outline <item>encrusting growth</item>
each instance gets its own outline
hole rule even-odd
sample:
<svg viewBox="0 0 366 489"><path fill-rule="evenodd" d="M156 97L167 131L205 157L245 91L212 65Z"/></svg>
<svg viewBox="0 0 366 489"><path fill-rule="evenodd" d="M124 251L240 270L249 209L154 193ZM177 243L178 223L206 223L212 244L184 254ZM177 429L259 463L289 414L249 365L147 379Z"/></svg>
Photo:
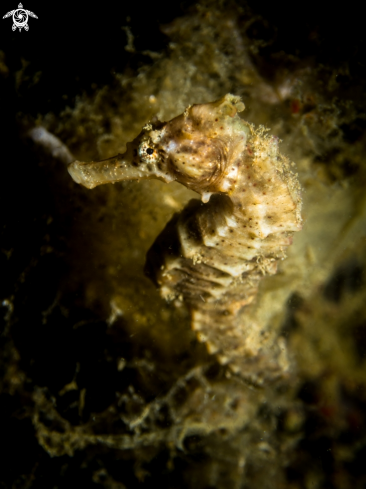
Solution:
<svg viewBox="0 0 366 489"><path fill-rule="evenodd" d="M285 257L285 248L292 243L292 233L301 229L301 203L299 182L291 171L288 160L278 152L278 138L269 136L264 128L256 129L236 114L245 108L239 97L228 94L220 100L206 104L190 106L179 116L166 123L153 121L145 126L139 136L128 145L125 153L101 162L83 163L76 161L69 165L69 172L74 180L88 188L123 180L156 178L166 182L176 181L201 194L201 200L191 200L182 212L174 216L149 250L145 271L160 289L161 295L167 299L185 303L191 313L192 325L199 340L206 343L209 352L216 355L221 364L227 364L232 371L259 384L264 378L276 378L285 368L279 360L282 348L274 341L268 343L268 336L246 312L246 308L255 298L261 278L276 273L277 262Z"/></svg>

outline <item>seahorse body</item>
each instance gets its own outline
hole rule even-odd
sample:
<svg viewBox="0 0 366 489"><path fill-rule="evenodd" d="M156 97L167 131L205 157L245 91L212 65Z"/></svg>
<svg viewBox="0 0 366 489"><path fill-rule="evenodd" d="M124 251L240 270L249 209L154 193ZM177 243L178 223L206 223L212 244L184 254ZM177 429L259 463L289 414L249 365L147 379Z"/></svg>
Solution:
<svg viewBox="0 0 366 489"><path fill-rule="evenodd" d="M245 108L238 97L229 94L216 102L188 107L183 114L166 123L155 121L145 126L140 134L132 143L128 143L126 153L98 163L72 163L68 170L76 182L90 188L100 184L129 179L156 178L168 182L175 180L200 194L202 201L192 199L181 213L175 215L157 239L148 253L145 271L160 289L162 297L186 304L191 314L192 324L199 340L205 342L210 353L216 354L219 361L244 377L258 383L264 378L276 377L282 372L278 359L281 350L274 342L266 345L266 335L251 318L246 317L245 309L255 298L261 278L276 273L277 262L285 257L285 248L292 243L292 233L301 229L301 201L298 181L291 171L287 159L279 154L277 138L267 136L264 127L257 131L236 114Z"/></svg>

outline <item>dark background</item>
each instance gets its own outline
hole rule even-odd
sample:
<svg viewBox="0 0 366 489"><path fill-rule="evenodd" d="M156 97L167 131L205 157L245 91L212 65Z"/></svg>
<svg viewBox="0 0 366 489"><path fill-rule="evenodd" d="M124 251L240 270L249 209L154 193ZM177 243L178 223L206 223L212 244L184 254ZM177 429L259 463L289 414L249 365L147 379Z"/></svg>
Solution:
<svg viewBox="0 0 366 489"><path fill-rule="evenodd" d="M60 218L49 228L46 221L54 212L53 198L35 154L23 137L24 129L38 114L59 113L66 105L73 106L76 97L83 92L94 93L97 88L112 83L114 72L126 72L136 76L139 67L153 61L141 52L147 50L160 52L166 50L169 40L158 27L188 12L194 2L136 2L65 3L25 1L22 5L36 14L38 19L29 18L29 32L11 31L12 19L0 19L0 48L5 56L5 63L9 71L0 77L0 241L0 303L7 298L13 298L16 318L9 331L8 307L2 302L0 322L1 374L13 363L28 373L22 390L13 395L5 390L0 395L0 488L57 487L96 487L89 476L95 469L80 452L72 458L66 456L53 458L40 447L34 435L34 429L28 417L33 386L48 383L48 367L59 362L62 366L59 378L53 379L56 388L62 386L74 365L62 357L63 345L46 329L32 334L32 325L54 294L63 275L63 257L68 247L62 239L68 224ZM222 3L220 9L237 9L240 19L242 7L256 18L247 34L251 39L268 41L252 58L263 77L271 79L277 66L271 61L281 52L314 65L322 65L337 69L347 66L338 79L345 88L364 83L366 58L364 20L360 3L348 2L341 4L326 2L265 2L256 0L245 3ZM363 450L348 467L353 473L365 474ZM136 52L126 52L127 36L121 27L129 25L133 34ZM45 235L57 252L38 260L39 251L45 244ZM29 344L37 353L38 363L31 362L34 353L17 358L14 346L24 352ZM122 467L131 487L142 487L133 478L129 463ZM16 7L17 0L1 2L1 16ZM72 322L89 313L75 309L68 320ZM157 459L151 471L159 475L165 462ZM102 336L97 325L91 342L97 344ZM53 317L55 330L65 327L60 318ZM45 341L54 346L52 356L44 352ZM330 455L321 460L326 472L331 461ZM310 451L316 452L323 440L313 446L308 439ZM176 487L165 481L166 487Z"/></svg>

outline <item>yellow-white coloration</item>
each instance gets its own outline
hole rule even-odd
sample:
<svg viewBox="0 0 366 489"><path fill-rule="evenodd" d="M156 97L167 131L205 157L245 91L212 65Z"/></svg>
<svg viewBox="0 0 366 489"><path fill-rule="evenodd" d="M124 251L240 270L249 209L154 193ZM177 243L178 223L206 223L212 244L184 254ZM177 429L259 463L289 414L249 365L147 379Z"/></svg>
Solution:
<svg viewBox="0 0 366 489"><path fill-rule="evenodd" d="M289 162L278 152L278 139L268 135L263 127L257 131L236 114L245 108L238 97L229 94L216 102L188 107L183 114L166 123L155 121L145 126L139 136L127 146L126 153L104 161L95 163L73 162L68 169L74 180L89 188L102 184L131 179L156 178L168 183L175 180L200 194L201 201L191 200L182 212L174 216L148 252L146 272L159 288L163 297L185 303L191 313L192 327L197 333L198 340L206 343L209 352L216 354L220 363L229 365L233 372L258 383L265 378L273 378L282 374L284 362L279 361L281 353L276 337L270 344L263 339L269 337L245 314L246 308L255 298L260 280L266 275L275 274L277 267L277 261L285 257L284 249L292 243L292 233L301 229L301 202L297 177L291 172Z"/></svg>

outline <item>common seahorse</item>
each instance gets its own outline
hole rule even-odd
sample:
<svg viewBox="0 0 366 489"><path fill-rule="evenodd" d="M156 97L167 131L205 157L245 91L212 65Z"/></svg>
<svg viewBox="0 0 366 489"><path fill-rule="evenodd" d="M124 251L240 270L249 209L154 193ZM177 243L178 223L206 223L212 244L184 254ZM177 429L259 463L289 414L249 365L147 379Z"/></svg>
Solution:
<svg viewBox="0 0 366 489"><path fill-rule="evenodd" d="M148 252L145 271L158 287L163 298L186 304L191 316L191 324L199 341L205 342L209 353L215 354L221 364L227 364L232 371L249 380L259 383L265 378L273 378L282 374L280 346L246 313L247 307L256 297L260 280L265 276L276 273L278 261L284 258L286 247L292 243L292 233L301 229L301 208L300 187L287 159L278 152L278 138L269 136L263 127L257 130L237 114L245 108L239 97L228 94L219 100L211 103L190 106L180 115L168 122L153 121L145 126L142 131L128 146L125 153L100 162L85 163L76 161L69 165L69 171L74 181L91 189L98 185L122 180L155 178L167 183L176 181L201 194L201 200L191 200L181 213L174 215Z"/></svg>

